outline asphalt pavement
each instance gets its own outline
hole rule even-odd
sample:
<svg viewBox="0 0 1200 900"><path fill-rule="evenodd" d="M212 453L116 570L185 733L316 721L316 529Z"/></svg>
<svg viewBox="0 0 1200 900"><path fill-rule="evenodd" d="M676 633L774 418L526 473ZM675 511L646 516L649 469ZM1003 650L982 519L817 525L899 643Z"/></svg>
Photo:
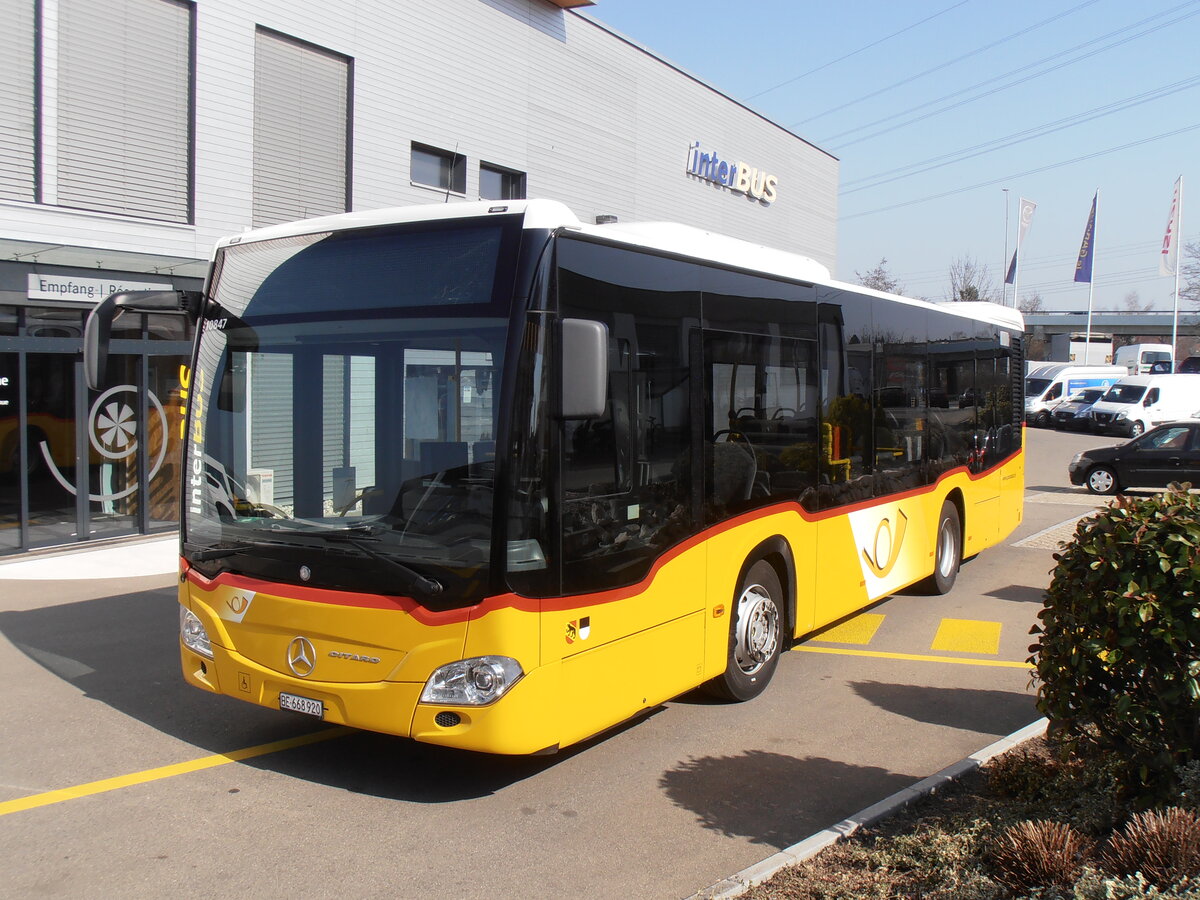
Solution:
<svg viewBox="0 0 1200 900"><path fill-rule="evenodd" d="M688 694L623 727L550 758L494 758L446 751L369 733L314 730L306 720L195 691L180 682L176 644L176 544L171 536L0 562L0 679L8 695L0 710L0 846L11 896L163 895L195 890L212 897L347 893L359 896L486 897L685 897L754 866L953 765L1038 720L1024 658L1056 546L1099 501L1066 481L1066 461L1078 450L1111 440L1029 431L1025 518L1014 536L964 566L954 591L941 598L902 593L798 646L782 660L774 684L755 702L729 706Z"/></svg>

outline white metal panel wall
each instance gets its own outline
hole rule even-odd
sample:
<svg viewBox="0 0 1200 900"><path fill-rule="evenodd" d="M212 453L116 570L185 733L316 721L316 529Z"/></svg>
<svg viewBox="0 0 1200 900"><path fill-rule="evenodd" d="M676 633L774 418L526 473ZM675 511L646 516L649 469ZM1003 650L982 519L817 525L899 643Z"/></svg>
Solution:
<svg viewBox="0 0 1200 900"><path fill-rule="evenodd" d="M178 0L59 0L58 20L57 167L58 204L186 223L190 210L190 146L191 6Z"/></svg>
<svg viewBox="0 0 1200 900"><path fill-rule="evenodd" d="M260 226L347 211L347 127L350 60L260 29L255 39L253 190L253 225Z"/></svg>
<svg viewBox="0 0 1200 900"><path fill-rule="evenodd" d="M260 26L353 58L353 207L359 209L445 201L445 194L409 183L409 155L413 141L465 154L468 161L467 198L477 197L480 160L527 173L528 196L561 199L586 221L598 214L615 214L622 220L675 220L809 255L831 268L835 267L837 160L579 14L562 11L545 0L457 0L451 4L417 0L197 0L196 197L195 227L65 211L48 206L0 205L0 236L207 258L214 239L253 224L255 31ZM769 207L686 174L687 149L694 139L727 158L763 168L779 176L779 199ZM44 0L46 8L80 0ZM55 34L45 33L46 47L54 46Z"/></svg>
<svg viewBox="0 0 1200 900"><path fill-rule="evenodd" d="M0 199L30 201L35 200L35 154L34 63L35 57L34 0L0 0L0 85Z"/></svg>

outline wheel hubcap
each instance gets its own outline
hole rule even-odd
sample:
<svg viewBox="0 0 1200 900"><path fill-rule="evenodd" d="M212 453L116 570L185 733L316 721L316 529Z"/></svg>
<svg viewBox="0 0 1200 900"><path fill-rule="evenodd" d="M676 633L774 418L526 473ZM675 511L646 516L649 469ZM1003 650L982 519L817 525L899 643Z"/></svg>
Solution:
<svg viewBox="0 0 1200 900"><path fill-rule="evenodd" d="M1107 471L1101 470L1091 474L1089 480L1092 487L1099 492L1106 492L1112 489L1113 481L1111 474Z"/></svg>
<svg viewBox="0 0 1200 900"><path fill-rule="evenodd" d="M762 586L755 584L746 588L738 602L738 618L735 649L735 659L742 672L748 675L756 673L772 656L778 644L779 637L778 610L773 600Z"/></svg>
<svg viewBox="0 0 1200 900"><path fill-rule="evenodd" d="M953 570L956 558L956 537L955 530L950 520L946 519L942 523L939 533L938 548L938 569L943 578L949 577Z"/></svg>

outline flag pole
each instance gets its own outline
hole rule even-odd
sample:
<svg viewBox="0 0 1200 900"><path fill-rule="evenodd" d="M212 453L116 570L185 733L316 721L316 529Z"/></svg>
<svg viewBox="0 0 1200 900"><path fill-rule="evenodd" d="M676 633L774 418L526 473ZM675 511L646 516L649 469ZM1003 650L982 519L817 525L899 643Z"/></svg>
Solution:
<svg viewBox="0 0 1200 900"><path fill-rule="evenodd" d="M1095 206L1094 215L1092 222L1091 247L1090 253L1091 257L1089 284L1089 294L1087 320L1087 327L1085 341L1085 348L1084 365L1091 363L1091 338L1092 330L1096 251L1095 242L1099 209L1098 200L1099 192L1097 188L1094 199Z"/></svg>
<svg viewBox="0 0 1200 900"><path fill-rule="evenodd" d="M1019 260L1021 244L1022 242L1020 229L1019 228L1014 253L1015 266L1013 274L1014 293L1013 304L1014 308L1018 307L1019 303L1019 290L1020 264Z"/></svg>
<svg viewBox="0 0 1200 900"><path fill-rule="evenodd" d="M1174 268L1174 295L1171 352L1171 358L1174 365L1176 359L1177 345L1179 306L1179 294L1180 272L1182 261L1182 244L1176 244L1176 260ZM1173 240L1182 241L1182 230L1183 178L1181 174L1179 178L1178 217L1178 225Z"/></svg>
<svg viewBox="0 0 1200 900"><path fill-rule="evenodd" d="M1009 188L1003 188L1002 191L1005 196L1005 229L1004 254L1002 258L1002 266L1008 266L1009 212ZM1007 277L1002 282L1002 301L1003 305L1007 305ZM1017 307L1017 302L1014 294L1014 307Z"/></svg>

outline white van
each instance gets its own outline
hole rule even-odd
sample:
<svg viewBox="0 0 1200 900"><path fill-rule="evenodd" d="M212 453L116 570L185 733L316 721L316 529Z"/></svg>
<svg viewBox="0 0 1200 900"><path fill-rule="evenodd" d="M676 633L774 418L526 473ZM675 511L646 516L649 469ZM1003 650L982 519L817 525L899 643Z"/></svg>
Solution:
<svg viewBox="0 0 1200 900"><path fill-rule="evenodd" d="M1135 343L1117 349L1113 360L1114 364L1125 368L1129 374L1150 374L1155 364L1165 364L1164 371L1168 373L1174 371L1172 349L1170 345L1157 343Z"/></svg>
<svg viewBox="0 0 1200 900"><path fill-rule="evenodd" d="M1200 418L1200 374L1129 375L1111 387L1101 400L1097 401L1092 408L1093 417L1097 431L1136 436L1157 425L1166 422Z"/></svg>
<svg viewBox="0 0 1200 900"><path fill-rule="evenodd" d="M1052 408L1084 388L1095 387L1109 388L1123 378L1128 377L1126 370L1115 365L1083 366L1068 364L1048 364L1033 369L1025 380L1025 417L1028 424L1041 427L1050 425Z"/></svg>

